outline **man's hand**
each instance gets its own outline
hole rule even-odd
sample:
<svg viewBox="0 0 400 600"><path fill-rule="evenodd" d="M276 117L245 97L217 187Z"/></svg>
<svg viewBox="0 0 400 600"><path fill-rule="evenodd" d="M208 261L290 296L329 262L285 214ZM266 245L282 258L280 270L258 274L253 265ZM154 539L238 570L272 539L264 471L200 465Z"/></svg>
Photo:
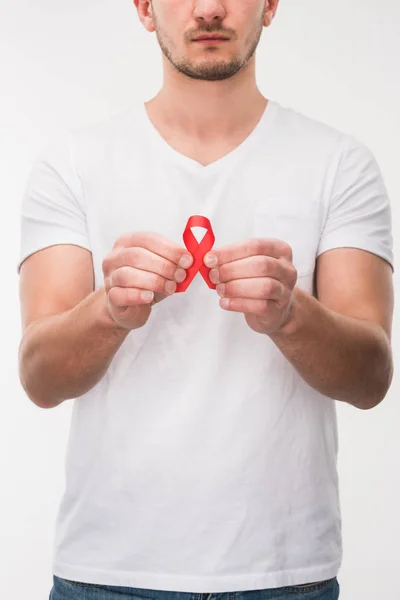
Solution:
<svg viewBox="0 0 400 600"><path fill-rule="evenodd" d="M177 282L182 282L186 277L186 270L193 262L193 257L181 246L156 233L150 232L129 232L120 235L115 242L112 250L102 261L107 307L108 311L115 322L121 327L129 329L135 329L141 327L147 322L154 304L163 300L175 292Z"/></svg>
<svg viewBox="0 0 400 600"><path fill-rule="evenodd" d="M214 249L205 255L204 264L211 269L210 278L212 282L218 284L216 290L221 297L220 306L225 309L244 313L248 325L256 332L266 334L276 333L289 319L294 287L297 281L297 271L293 265L292 248L286 242L275 239L251 239L243 242L218 249ZM213 256L216 262L210 260Z"/></svg>

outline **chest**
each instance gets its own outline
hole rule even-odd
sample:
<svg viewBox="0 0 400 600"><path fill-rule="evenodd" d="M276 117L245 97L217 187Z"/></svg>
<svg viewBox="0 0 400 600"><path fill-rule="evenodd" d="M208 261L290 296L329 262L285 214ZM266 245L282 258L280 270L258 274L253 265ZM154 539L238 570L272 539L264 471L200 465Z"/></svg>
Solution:
<svg viewBox="0 0 400 600"><path fill-rule="evenodd" d="M144 157L129 161L124 157L125 164L104 166L95 177L91 177L86 184L88 206L87 219L89 234L91 240L96 278L101 285L101 261L111 250L118 236L129 231L155 231L184 247L182 235L188 219L192 215L202 215L210 219L216 240L215 248L240 242L256 237L274 238L283 240L291 245L293 252L293 261L300 277L312 275L325 213L324 191L322 181L318 186L318 177L307 178L299 165L293 164L282 167L282 163L277 164L272 157L258 156L244 163L207 174L201 171L196 174L186 169L180 164L168 164L155 160L150 165ZM200 240L205 230L195 232L195 236Z"/></svg>

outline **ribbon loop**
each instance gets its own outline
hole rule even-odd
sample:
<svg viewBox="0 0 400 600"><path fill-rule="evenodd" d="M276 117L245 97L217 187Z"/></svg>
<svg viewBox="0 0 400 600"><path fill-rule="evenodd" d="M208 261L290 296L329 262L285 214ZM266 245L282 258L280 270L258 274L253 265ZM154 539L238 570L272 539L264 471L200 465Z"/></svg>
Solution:
<svg viewBox="0 0 400 600"><path fill-rule="evenodd" d="M216 289L216 285L210 280L209 276L210 268L207 268L203 261L206 254L214 246L215 238L211 224L208 218L198 215L193 215L188 220L183 235L183 240L187 249L192 255L194 259L193 263L187 270L187 275L184 281L177 284L176 292L183 292L187 289L197 273L200 273L210 289ZM207 231L200 243L198 243L196 238L190 229L193 227L204 227Z"/></svg>

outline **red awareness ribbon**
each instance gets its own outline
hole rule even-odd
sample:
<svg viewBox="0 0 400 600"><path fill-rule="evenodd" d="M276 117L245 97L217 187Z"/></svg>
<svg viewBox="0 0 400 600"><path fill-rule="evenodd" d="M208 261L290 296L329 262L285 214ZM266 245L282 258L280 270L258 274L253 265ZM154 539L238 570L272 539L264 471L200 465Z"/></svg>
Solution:
<svg viewBox="0 0 400 600"><path fill-rule="evenodd" d="M215 238L211 224L208 218L198 215L193 215L188 220L183 235L183 239L187 249L192 255L194 259L193 263L190 267L186 269L187 275L184 281L177 284L176 292L183 292L187 289L197 273L200 273L210 289L216 289L216 285L210 280L209 275L210 268L206 267L203 262L205 254L214 246ZM203 227L208 230L199 244L191 229L193 227Z"/></svg>

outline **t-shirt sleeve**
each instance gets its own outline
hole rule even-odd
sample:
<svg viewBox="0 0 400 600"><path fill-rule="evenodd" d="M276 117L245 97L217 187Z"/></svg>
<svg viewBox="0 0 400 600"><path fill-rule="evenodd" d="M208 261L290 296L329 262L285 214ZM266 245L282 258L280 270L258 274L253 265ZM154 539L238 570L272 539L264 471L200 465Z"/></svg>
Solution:
<svg viewBox="0 0 400 600"><path fill-rule="evenodd" d="M317 256L328 250L341 247L347 247L363 249L380 256L388 262L394 272L394 264L391 205L379 166L374 156L369 148L349 135L346 146L337 171L326 219L320 239Z"/></svg>
<svg viewBox="0 0 400 600"><path fill-rule="evenodd" d="M86 214L81 183L75 167L72 151L71 135L68 131L51 141L35 160L28 175L20 207L20 249L17 269L18 275L22 263L28 256L44 248L60 244L73 244L91 250L86 221Z"/></svg>

